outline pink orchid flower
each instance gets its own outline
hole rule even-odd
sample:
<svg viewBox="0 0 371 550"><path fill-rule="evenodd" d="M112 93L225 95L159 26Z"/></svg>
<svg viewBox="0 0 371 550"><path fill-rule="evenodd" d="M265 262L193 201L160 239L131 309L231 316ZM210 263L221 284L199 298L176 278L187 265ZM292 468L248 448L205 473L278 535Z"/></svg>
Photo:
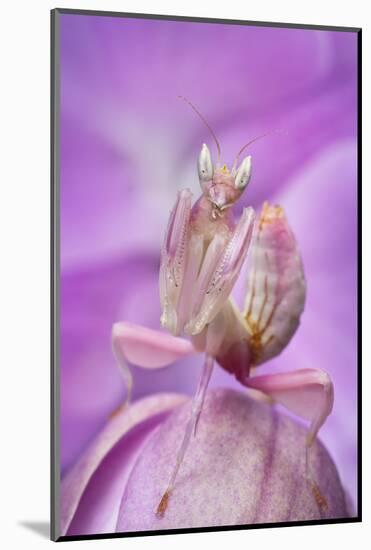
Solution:
<svg viewBox="0 0 371 550"><path fill-rule="evenodd" d="M192 401L179 394L156 394L136 401L128 407L123 407L109 419L106 425L63 479L61 497L61 534L69 536L103 533L146 531L300 521L347 517L348 513L344 492L335 466L324 446L316 439L311 449L311 472L326 499L326 506L319 493L313 494L307 484L303 451L306 438L306 429L272 407L235 390L221 388L210 391L206 396L196 437L191 439L167 508L163 515L156 514L156 509L173 469L177 450L192 412Z"/></svg>

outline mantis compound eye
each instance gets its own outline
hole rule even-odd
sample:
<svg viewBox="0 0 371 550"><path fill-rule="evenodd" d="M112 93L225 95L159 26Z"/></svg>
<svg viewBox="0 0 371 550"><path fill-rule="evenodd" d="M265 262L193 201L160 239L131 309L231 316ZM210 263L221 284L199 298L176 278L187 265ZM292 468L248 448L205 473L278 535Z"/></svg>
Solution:
<svg viewBox="0 0 371 550"><path fill-rule="evenodd" d="M235 188L243 191L249 182L251 174L251 170L252 162L251 156L246 156L242 162L236 174L235 179Z"/></svg>
<svg viewBox="0 0 371 550"><path fill-rule="evenodd" d="M201 187L204 191L204 186L207 182L212 180L213 176L213 166L210 152L206 144L203 144L198 160L198 173Z"/></svg>

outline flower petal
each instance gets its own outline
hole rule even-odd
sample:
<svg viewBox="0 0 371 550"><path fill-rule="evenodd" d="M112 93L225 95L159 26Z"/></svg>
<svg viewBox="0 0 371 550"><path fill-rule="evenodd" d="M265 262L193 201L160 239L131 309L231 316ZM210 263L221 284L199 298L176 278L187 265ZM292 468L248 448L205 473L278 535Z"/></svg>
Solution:
<svg viewBox="0 0 371 550"><path fill-rule="evenodd" d="M242 393L229 390L215 390L207 394L196 437L191 440L165 511L162 517L156 516L155 512L167 483L176 458L176 452L190 414L191 405L189 401L171 414L151 436L142 451L131 473L122 500L117 525L117 531L127 531L200 527L318 519L323 518L348 517L344 495L335 466L321 443L316 441L313 446L310 459L311 472L327 502L327 507L320 507L305 478L305 441L307 430L285 415L276 412L272 407L252 399Z"/></svg>
<svg viewBox="0 0 371 550"><path fill-rule="evenodd" d="M62 535L66 534L79 504L81 498L91 478L107 454L121 438L140 423L157 414L165 412L182 403L185 397L174 394L159 394L139 401L128 407L122 409L112 416L104 429L86 450L76 464L64 477L61 484L61 499L60 518Z"/></svg>
<svg viewBox="0 0 371 550"><path fill-rule="evenodd" d="M151 299L157 293L158 255L152 257L135 255L135 260L129 257L93 266L87 269L76 272L63 273L61 277L61 299L60 340L61 356L60 361L61 417L61 441L60 445L61 461L63 471L76 460L88 443L103 426L108 415L124 398L124 385L111 348L110 339L113 322L119 318L151 327L159 326L160 309L158 301ZM146 383L134 387L134 398L143 397ZM156 391L177 391L164 380L162 385L156 387ZM159 377L169 378L165 374L159 373ZM153 379L150 387L153 394Z"/></svg>

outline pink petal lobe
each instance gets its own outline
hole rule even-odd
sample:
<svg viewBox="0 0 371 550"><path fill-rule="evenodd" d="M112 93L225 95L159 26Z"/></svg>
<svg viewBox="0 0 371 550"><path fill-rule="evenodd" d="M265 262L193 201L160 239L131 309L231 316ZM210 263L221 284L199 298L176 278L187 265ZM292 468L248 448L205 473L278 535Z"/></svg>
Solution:
<svg viewBox="0 0 371 550"><path fill-rule="evenodd" d="M109 451L131 430L154 415L166 412L185 401L183 396L175 394L158 394L138 401L131 405L120 410L109 419L107 424L89 446L75 465L65 475L61 483L60 526L61 536L66 534L77 510L84 492L90 480Z"/></svg>
<svg viewBox="0 0 371 550"><path fill-rule="evenodd" d="M302 369L296 371L252 377L245 381L245 385L251 388L256 389L272 397L277 401L296 414L307 420L311 421L311 425L309 437L309 442L312 442L318 431L332 410L334 399L334 395L332 383L326 372L315 369Z"/></svg>
<svg viewBox="0 0 371 550"><path fill-rule="evenodd" d="M178 359L197 352L190 342L182 338L172 336L167 333L158 331L141 326L125 322L115 323L113 330L113 338L116 343L116 348L120 350L124 358L134 365L149 369L165 367L174 362Z"/></svg>

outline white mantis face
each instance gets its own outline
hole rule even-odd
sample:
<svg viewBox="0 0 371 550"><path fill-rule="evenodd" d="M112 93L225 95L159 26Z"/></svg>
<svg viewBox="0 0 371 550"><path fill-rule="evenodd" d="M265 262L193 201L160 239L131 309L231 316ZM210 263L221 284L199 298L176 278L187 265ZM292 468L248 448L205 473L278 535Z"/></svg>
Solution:
<svg viewBox="0 0 371 550"><path fill-rule="evenodd" d="M245 157L237 170L235 162L230 173L225 163L221 168L218 164L214 167L209 149L206 144L203 144L198 159L198 171L199 179L202 191L205 197L209 200L213 207L214 217L222 215L221 213L234 204L239 198L250 181L252 161L250 156Z"/></svg>

